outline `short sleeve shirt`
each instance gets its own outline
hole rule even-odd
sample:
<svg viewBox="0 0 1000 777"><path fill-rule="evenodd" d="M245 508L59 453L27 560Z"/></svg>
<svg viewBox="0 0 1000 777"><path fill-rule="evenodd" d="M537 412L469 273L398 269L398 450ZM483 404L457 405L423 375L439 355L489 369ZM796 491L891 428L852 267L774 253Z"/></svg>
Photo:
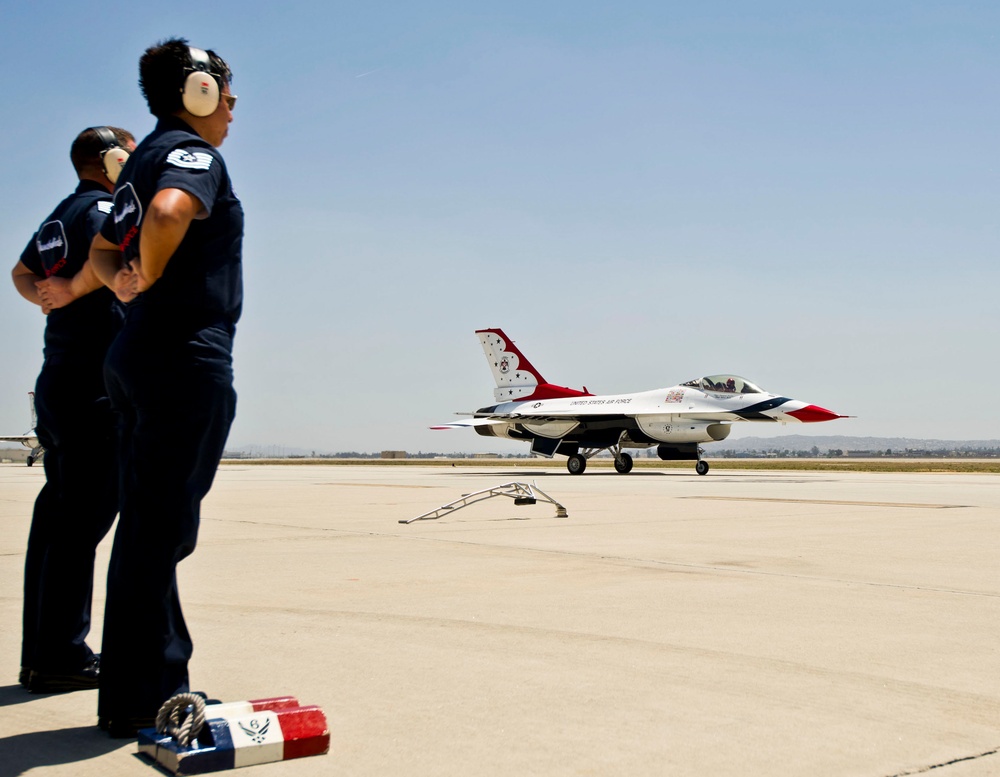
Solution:
<svg viewBox="0 0 1000 777"><path fill-rule="evenodd" d="M218 322L236 323L242 307L242 258L243 210L234 192L225 163L220 153L177 117L160 119L155 130L138 145L123 169L115 191L112 213L103 226L102 235L120 247L129 262L138 256L143 219L155 195L161 190L175 188L188 192L201 202L204 211L191 224L181 243L169 261L160 279L137 299L137 303L164 310L172 320L197 325Z"/></svg>
<svg viewBox="0 0 1000 777"><path fill-rule="evenodd" d="M112 207L111 196L104 187L93 181L81 181L74 193L64 199L44 221L22 252L20 260L32 273L40 277L71 278L78 273L87 260L92 239L99 230ZM121 320L121 307L110 291L102 287L62 308L52 311L46 318L45 345L46 357L103 353Z"/></svg>

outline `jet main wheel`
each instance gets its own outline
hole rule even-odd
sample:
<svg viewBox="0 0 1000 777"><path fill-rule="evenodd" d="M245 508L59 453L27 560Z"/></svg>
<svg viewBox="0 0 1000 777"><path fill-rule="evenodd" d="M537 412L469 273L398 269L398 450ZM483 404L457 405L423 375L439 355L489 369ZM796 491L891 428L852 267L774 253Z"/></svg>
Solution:
<svg viewBox="0 0 1000 777"><path fill-rule="evenodd" d="M634 463L632 457L626 453L621 453L619 458L616 458L614 462L614 466L617 472L623 474L630 472L633 468Z"/></svg>
<svg viewBox="0 0 1000 777"><path fill-rule="evenodd" d="M577 475L582 474L585 470L587 465L587 461L585 457L578 454L570 455L567 461L567 468L570 474Z"/></svg>
<svg viewBox="0 0 1000 777"><path fill-rule="evenodd" d="M697 463L695 468L698 475L706 475L710 468L708 462L700 459Z"/></svg>

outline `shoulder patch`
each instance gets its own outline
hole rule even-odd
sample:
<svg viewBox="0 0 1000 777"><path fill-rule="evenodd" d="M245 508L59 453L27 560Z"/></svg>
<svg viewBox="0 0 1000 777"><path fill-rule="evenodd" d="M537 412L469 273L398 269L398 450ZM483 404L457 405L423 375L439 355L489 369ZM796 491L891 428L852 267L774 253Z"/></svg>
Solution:
<svg viewBox="0 0 1000 777"><path fill-rule="evenodd" d="M102 200L97 202L97 207L99 211L104 214L110 214L112 210L112 201L108 200Z"/></svg>
<svg viewBox="0 0 1000 777"><path fill-rule="evenodd" d="M214 160L213 155L203 152L192 152L182 149L175 149L166 157L166 163L184 169L200 170L207 171L211 166Z"/></svg>

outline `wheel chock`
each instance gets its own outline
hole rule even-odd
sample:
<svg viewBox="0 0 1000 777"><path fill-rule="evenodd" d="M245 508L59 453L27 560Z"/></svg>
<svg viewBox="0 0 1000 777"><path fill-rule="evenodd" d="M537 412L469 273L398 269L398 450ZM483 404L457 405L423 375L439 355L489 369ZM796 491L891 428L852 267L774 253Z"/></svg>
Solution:
<svg viewBox="0 0 1000 777"><path fill-rule="evenodd" d="M187 708L189 715L195 720L188 737L169 732L159 723L164 718L163 709L158 717L158 727L140 730L138 734L138 751L171 773L177 775L193 775L328 753L330 745L330 735L326 718L320 707L313 705L301 706L295 697L285 696L258 700L204 704L203 710Z"/></svg>

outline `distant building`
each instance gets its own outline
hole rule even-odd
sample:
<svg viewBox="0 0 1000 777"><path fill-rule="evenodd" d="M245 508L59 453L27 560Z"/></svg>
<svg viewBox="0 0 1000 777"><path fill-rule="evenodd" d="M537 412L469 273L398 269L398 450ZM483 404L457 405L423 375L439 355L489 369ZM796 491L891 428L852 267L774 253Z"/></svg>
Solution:
<svg viewBox="0 0 1000 777"><path fill-rule="evenodd" d="M0 462L5 463L25 463L30 452L28 448L21 447L15 448L6 448L0 449Z"/></svg>
<svg viewBox="0 0 1000 777"><path fill-rule="evenodd" d="M381 459L407 459L407 451L402 451L382 450L380 456Z"/></svg>

